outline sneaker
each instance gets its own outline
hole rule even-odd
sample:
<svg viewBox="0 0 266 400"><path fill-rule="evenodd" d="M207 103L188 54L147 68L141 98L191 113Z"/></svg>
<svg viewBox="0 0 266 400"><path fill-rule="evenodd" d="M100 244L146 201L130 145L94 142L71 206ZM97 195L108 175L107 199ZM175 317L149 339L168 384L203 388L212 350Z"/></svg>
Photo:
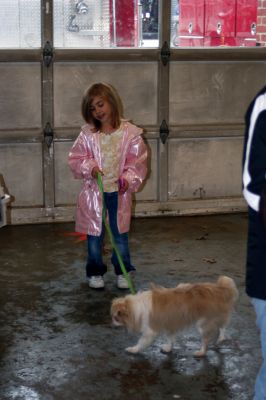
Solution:
<svg viewBox="0 0 266 400"><path fill-rule="evenodd" d="M120 289L127 289L129 288L128 283L125 277L123 276L125 275L120 274L122 275L118 275L117 278L117 287Z"/></svg>
<svg viewBox="0 0 266 400"><path fill-rule="evenodd" d="M88 279L89 287L92 288L96 289L100 289L104 288L104 281L102 276L100 275L98 276L93 276L86 278Z"/></svg>

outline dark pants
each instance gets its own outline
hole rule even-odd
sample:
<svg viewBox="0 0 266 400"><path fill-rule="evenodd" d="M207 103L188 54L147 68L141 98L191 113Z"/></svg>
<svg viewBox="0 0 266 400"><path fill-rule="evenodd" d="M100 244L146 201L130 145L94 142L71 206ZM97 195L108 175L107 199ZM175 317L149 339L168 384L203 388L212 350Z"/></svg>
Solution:
<svg viewBox="0 0 266 400"><path fill-rule="evenodd" d="M266 228L263 223L262 219L259 213L253 210L249 207L248 241L247 246L247 255L246 278L246 288L247 294L251 297L257 298L261 299L266 300L266 292L265 288L266 276Z"/></svg>
<svg viewBox="0 0 266 400"><path fill-rule="evenodd" d="M111 193L104 193L104 198L106 209L108 213L110 227L113 235L114 240L119 251L127 272L135 270L131 263L129 250L128 239L128 233L124 233L120 234L118 229L117 222L118 198L118 192L113 192ZM105 272L106 274L107 268L103 261L102 257L103 241L105 232L105 228L103 223L102 231L100 236L93 236L89 235L87 236L88 252L88 258L86 267L86 271L87 277L100 275L104 275ZM122 272L116 255L113 249L111 260L115 270L115 274L118 275L122 274Z"/></svg>

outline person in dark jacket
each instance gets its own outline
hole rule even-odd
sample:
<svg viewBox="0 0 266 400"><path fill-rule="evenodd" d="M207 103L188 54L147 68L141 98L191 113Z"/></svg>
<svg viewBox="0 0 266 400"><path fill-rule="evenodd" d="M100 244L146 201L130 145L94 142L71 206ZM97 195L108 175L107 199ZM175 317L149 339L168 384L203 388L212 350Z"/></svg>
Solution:
<svg viewBox="0 0 266 400"><path fill-rule="evenodd" d="M246 274L246 293L250 297L256 313L257 318L256 323L260 333L263 362L256 379L254 400L266 400L266 86L255 97L248 109L246 115L246 126L243 159L243 193L248 205L248 230L247 251Z"/></svg>

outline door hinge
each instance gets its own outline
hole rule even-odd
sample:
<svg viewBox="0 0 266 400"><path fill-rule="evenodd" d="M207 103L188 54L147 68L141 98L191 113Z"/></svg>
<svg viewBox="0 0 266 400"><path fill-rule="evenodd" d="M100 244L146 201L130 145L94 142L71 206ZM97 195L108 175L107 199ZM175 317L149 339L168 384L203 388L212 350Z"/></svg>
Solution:
<svg viewBox="0 0 266 400"><path fill-rule="evenodd" d="M43 49L43 61L46 67L50 67L49 66L51 63L53 56L53 49L49 41L47 41Z"/></svg>
<svg viewBox="0 0 266 400"><path fill-rule="evenodd" d="M169 134L169 129L167 124L165 120L163 120L160 126L160 138L162 143L165 144Z"/></svg>
<svg viewBox="0 0 266 400"><path fill-rule="evenodd" d="M53 141L54 133L50 123L48 122L47 122L43 132L44 132L44 139L46 144L49 149Z"/></svg>
<svg viewBox="0 0 266 400"><path fill-rule="evenodd" d="M168 43L165 41L161 49L161 58L163 65L167 65L167 64L169 61L171 53L170 50Z"/></svg>

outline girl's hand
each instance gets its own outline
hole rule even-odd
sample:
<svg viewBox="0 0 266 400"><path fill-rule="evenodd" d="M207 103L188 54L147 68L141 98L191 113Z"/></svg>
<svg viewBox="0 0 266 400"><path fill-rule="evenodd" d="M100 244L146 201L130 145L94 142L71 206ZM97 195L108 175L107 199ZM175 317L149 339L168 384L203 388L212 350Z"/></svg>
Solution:
<svg viewBox="0 0 266 400"><path fill-rule="evenodd" d="M95 166L92 170L91 174L93 178L97 179L98 172L101 176L103 176L103 172L100 170L98 166Z"/></svg>
<svg viewBox="0 0 266 400"><path fill-rule="evenodd" d="M118 181L118 189L119 193L123 194L124 193L128 190L129 186L129 184L127 180L123 178L120 178Z"/></svg>

